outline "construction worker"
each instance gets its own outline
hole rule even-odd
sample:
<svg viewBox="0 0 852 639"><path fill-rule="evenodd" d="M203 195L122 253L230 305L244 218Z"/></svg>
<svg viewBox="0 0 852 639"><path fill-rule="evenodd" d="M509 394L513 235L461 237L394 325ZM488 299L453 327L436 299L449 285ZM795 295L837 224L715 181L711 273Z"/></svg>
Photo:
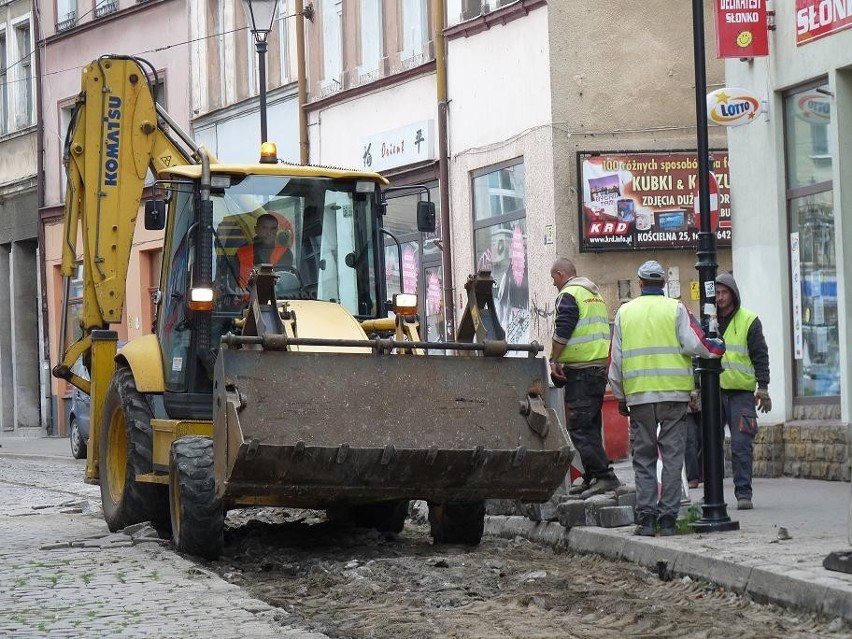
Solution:
<svg viewBox="0 0 852 639"><path fill-rule="evenodd" d="M602 409L607 380L606 368L610 339L608 311L596 285L587 278L577 276L575 265L569 259L559 258L554 262L550 273L554 285L559 291L556 303L556 314L550 355L551 377L556 385L564 388L566 424L573 443L580 455L584 472L581 484L569 488L569 493L581 495L582 499L616 489L620 484L603 447L602 432Z"/></svg>
<svg viewBox="0 0 852 639"><path fill-rule="evenodd" d="M658 262L650 259L638 269L641 295L620 307L614 319L609 380L613 395L618 399L621 414L630 416L630 435L637 500L636 506L637 524L635 534L655 537L658 523L661 536L675 535L682 490L681 478L687 434L687 413L690 393L694 388L692 357L720 358L725 350L721 340L706 338L698 322L683 304L664 295L666 272ZM662 458L661 489L658 489L657 464Z"/></svg>
<svg viewBox="0 0 852 639"><path fill-rule="evenodd" d="M772 404L768 391L770 375L768 350L760 321L756 314L740 306L740 297L737 285L732 274L724 273L716 277L716 302L720 333L725 341L727 350L722 360L722 371L720 379L723 426L727 422L731 435L732 468L737 509L746 510L753 508L752 498L753 444L758 429L756 408L765 414L771 410Z"/></svg>
<svg viewBox="0 0 852 639"><path fill-rule="evenodd" d="M239 277L239 286L243 289L247 288L249 276L253 267L262 264L269 264L278 269L292 269L293 258L289 243L291 235L286 233L288 241L281 243L279 236L279 222L275 215L264 213L258 217L255 223L255 236L253 242L238 249L236 253Z"/></svg>

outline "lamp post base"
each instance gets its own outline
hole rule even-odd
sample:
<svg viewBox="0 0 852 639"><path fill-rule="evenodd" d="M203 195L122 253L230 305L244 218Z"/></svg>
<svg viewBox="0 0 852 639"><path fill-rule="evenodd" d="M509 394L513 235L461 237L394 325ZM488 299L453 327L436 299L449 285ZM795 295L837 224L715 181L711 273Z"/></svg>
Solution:
<svg viewBox="0 0 852 639"><path fill-rule="evenodd" d="M726 504L723 503L719 504L706 504L702 505L703 517L690 525L696 532L719 532L739 530L740 526L738 521L731 520L726 511Z"/></svg>

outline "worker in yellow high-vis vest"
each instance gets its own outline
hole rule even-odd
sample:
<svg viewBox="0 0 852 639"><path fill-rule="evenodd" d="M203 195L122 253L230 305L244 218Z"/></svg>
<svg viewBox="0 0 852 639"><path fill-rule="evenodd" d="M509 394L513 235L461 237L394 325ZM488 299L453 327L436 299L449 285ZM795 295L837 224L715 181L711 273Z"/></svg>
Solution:
<svg viewBox="0 0 852 639"><path fill-rule="evenodd" d="M558 292L550 358L552 379L557 386L564 387L564 400L567 429L581 459L584 471L582 481L568 490L570 494L579 494L582 499L616 489L620 484L603 447L602 430L602 409L607 380L606 368L610 341L609 313L596 285L587 278L578 276L573 262L566 258L557 258L549 273Z"/></svg>
<svg viewBox="0 0 852 639"><path fill-rule="evenodd" d="M638 269L641 296L621 306L616 314L613 329L609 374L610 387L619 404L620 413L630 416L630 439L636 490L637 535L655 536L658 524L660 535L675 535L682 490L681 480L687 433L687 412L690 393L694 388L692 357L719 358L726 352L722 340L706 338L698 322L683 304L664 295L666 272L657 261L649 260ZM657 458L662 460L661 487L658 491Z"/></svg>
<svg viewBox="0 0 852 639"><path fill-rule="evenodd" d="M722 426L727 423L731 434L732 471L738 510L753 509L752 497L753 447L758 428L756 408L765 413L770 411L772 405L768 390L770 378L768 349L763 333L762 324L756 314L740 306L739 290L732 274L724 273L716 277L716 302L720 334L726 342L726 351L722 361L722 372L720 377L722 420Z"/></svg>

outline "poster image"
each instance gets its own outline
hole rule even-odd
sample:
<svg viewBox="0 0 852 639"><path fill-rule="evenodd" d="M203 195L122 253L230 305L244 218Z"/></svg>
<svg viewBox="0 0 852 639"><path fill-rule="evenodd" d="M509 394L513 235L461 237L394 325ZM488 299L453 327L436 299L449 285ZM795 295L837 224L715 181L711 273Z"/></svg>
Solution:
<svg viewBox="0 0 852 639"><path fill-rule="evenodd" d="M580 153L578 157L581 200L580 213L581 251L693 249L697 246L700 217L693 206L697 182L697 155L693 152L675 152L667 153L637 152L633 153ZM712 170L719 185L719 222L716 238L718 247L731 247L732 230L730 209L728 152L712 152Z"/></svg>

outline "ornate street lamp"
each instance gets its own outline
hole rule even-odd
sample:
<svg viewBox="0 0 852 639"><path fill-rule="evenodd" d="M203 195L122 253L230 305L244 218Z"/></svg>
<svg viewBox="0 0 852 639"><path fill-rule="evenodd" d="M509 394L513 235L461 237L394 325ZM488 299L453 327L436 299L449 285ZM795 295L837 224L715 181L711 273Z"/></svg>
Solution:
<svg viewBox="0 0 852 639"><path fill-rule="evenodd" d="M715 281L717 270L715 229L711 223L709 185L710 164L708 134L708 121L706 95L704 8L703 0L692 0L696 114L697 118L697 157L700 221L701 225L697 249L702 327L707 337L716 337L717 326L710 319L710 311L715 305ZM722 486L723 482L724 459L722 445L720 383L721 361L701 358L697 369L700 377L702 410L701 414L703 442L704 496L701 519L692 523L692 528L699 532L739 530L739 522L731 520L727 513Z"/></svg>
<svg viewBox="0 0 852 639"><path fill-rule="evenodd" d="M265 61L267 49L267 38L272 29L277 12L278 0L242 0L243 6L246 16L246 21L255 39L258 56L260 115L261 143L267 141L266 93L266 66Z"/></svg>

